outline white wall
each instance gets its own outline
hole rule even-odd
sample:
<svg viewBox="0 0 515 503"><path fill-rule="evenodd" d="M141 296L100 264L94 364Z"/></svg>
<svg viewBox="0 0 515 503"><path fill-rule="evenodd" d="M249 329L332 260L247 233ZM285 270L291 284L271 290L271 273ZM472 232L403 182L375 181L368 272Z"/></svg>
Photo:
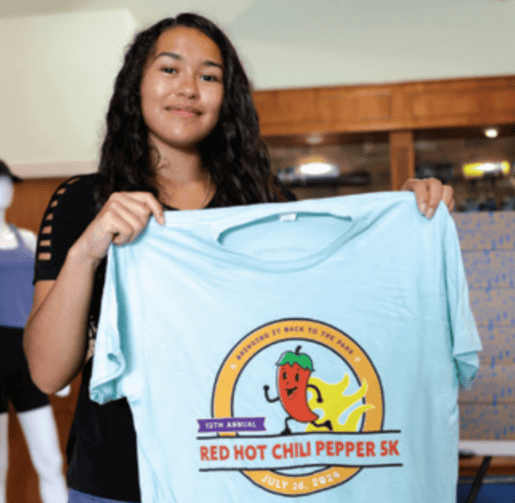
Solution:
<svg viewBox="0 0 515 503"><path fill-rule="evenodd" d="M130 12L123 9L109 11L54 15L12 19L0 19L0 67L2 71L0 82L0 156L22 176L65 175L94 169L106 110L116 74L120 68L125 47L131 39L137 27Z"/></svg>

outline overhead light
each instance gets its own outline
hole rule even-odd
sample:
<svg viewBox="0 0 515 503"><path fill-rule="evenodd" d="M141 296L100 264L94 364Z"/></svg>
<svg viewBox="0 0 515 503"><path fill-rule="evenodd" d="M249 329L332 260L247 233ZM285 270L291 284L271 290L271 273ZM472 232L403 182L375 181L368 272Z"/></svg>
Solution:
<svg viewBox="0 0 515 503"><path fill-rule="evenodd" d="M485 136L489 138L495 138L498 136L499 132L500 131L496 128L492 128L494 127L490 128L486 128L484 131Z"/></svg>

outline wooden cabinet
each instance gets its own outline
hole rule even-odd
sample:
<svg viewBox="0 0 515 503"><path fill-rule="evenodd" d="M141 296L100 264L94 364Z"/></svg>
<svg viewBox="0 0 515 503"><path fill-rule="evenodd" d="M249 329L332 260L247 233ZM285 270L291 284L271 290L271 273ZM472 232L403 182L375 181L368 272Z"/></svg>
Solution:
<svg viewBox="0 0 515 503"><path fill-rule="evenodd" d="M254 98L260 117L263 135L270 136L288 134L309 134L314 131L333 132L390 130L399 127L400 123L394 112L400 108L394 105L400 97L398 86L367 86L363 87L336 87L280 90L276 91L264 91L256 92Z"/></svg>
<svg viewBox="0 0 515 503"><path fill-rule="evenodd" d="M515 76L425 81L379 85L327 87L256 91L254 97L261 123L262 133L265 137L280 135L300 135L315 132L334 133L378 131L391 131L408 129L468 126L468 127L515 123Z"/></svg>
<svg viewBox="0 0 515 503"><path fill-rule="evenodd" d="M275 145L309 145L315 134L320 143L325 145L349 141L367 141L368 135L381 133L388 136L390 145L391 189L398 189L405 180L415 175L415 141L417 133L423 131L434 135L441 131L444 136L459 128L462 136L477 136L484 127L494 125L499 126L515 124L515 76L426 81L378 85L348 86L256 91L254 97L260 120L262 134L269 143Z"/></svg>
<svg viewBox="0 0 515 503"><path fill-rule="evenodd" d="M408 91L407 105L410 113L411 128L433 128L463 126L469 126L511 123L515 122L515 77L507 78L493 78L471 79L413 84Z"/></svg>
<svg viewBox="0 0 515 503"><path fill-rule="evenodd" d="M254 98L255 102L261 121L261 126L269 129L269 134L273 134L274 130L282 134L286 131L290 132L289 127L305 128L307 124L314 124L318 122L318 114L316 106L316 89L306 89L294 90L259 92L255 93Z"/></svg>

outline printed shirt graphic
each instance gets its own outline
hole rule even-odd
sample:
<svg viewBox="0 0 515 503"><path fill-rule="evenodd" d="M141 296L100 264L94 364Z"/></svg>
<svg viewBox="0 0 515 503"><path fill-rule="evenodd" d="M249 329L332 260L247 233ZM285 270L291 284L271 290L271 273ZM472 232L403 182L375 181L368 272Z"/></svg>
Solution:
<svg viewBox="0 0 515 503"><path fill-rule="evenodd" d="M279 502L294 498L311 503L354 502L454 503L458 471L458 386L468 384L478 365L479 338L469 306L467 286L454 222L442 204L431 221L419 214L412 193L383 193L195 211L167 212L164 228L153 221L133 244L110 248L90 389L92 399L100 403L126 396L134 417L143 503L194 503Z"/></svg>

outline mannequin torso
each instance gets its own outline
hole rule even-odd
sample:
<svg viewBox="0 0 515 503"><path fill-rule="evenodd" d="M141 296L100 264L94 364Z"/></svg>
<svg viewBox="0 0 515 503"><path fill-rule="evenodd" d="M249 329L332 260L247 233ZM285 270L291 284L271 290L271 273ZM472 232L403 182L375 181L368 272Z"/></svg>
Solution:
<svg viewBox="0 0 515 503"><path fill-rule="evenodd" d="M18 248L20 244L15 233L13 231L11 226L4 221L0 223L0 250L10 250ZM25 229L17 229L23 241L23 244L35 254L37 240L36 236L32 231Z"/></svg>
<svg viewBox="0 0 515 503"><path fill-rule="evenodd" d="M0 249L7 250L17 249L21 243L19 243L16 235L11 225L6 222L6 211L12 203L13 193L13 182L9 176L0 176ZM30 249L35 255L37 239L36 236L32 231L25 229L18 229L20 235L26 247Z"/></svg>

